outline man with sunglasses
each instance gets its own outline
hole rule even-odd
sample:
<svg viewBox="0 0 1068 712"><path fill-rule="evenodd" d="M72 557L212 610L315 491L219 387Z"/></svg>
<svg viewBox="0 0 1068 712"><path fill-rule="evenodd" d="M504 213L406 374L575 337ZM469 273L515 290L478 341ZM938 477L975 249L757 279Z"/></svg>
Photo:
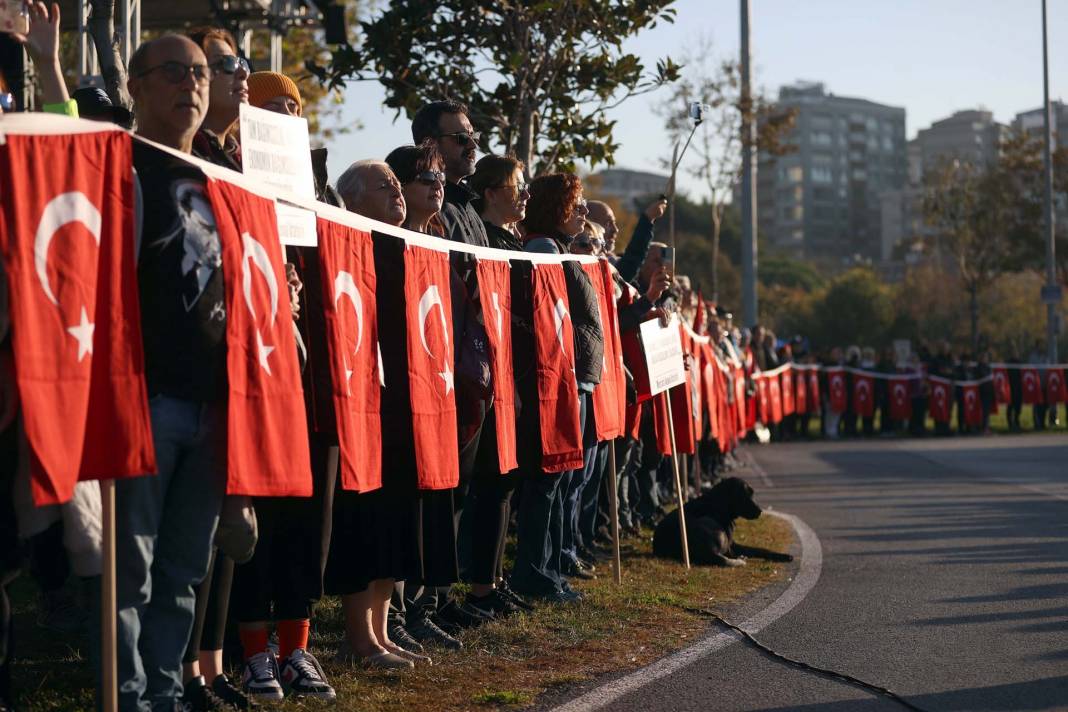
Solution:
<svg viewBox="0 0 1068 712"><path fill-rule="evenodd" d="M413 119L412 130L414 143L418 145L428 140L434 141L444 159L446 178L444 200L440 216L445 225L448 239L473 245L488 246L489 242L486 231L478 212L470 202L477 196L466 186L465 179L474 173L476 156L480 134L474 131L464 104L452 100L433 102L420 108Z"/></svg>
<svg viewBox="0 0 1068 712"><path fill-rule="evenodd" d="M221 248L203 174L190 164L146 144L134 142L134 165L140 199L138 275L146 381L153 438L159 473L116 482L116 517L118 632L117 648L120 709L143 711L177 708L183 692L182 659L194 622L194 588L206 575L225 486L226 393L227 389L225 351L226 314L221 266ZM208 112L212 72L202 48L185 36L167 35L142 45L130 59L128 88L134 100L138 134L180 152L190 154L195 134Z"/></svg>

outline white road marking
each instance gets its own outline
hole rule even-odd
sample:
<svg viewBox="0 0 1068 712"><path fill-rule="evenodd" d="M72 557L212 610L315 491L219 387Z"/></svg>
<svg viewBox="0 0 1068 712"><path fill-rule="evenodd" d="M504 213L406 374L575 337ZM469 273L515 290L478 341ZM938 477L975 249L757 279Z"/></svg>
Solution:
<svg viewBox="0 0 1068 712"><path fill-rule="evenodd" d="M627 694L674 673L696 662L711 653L742 639L740 635L732 631L711 634L694 645L630 674L602 685L570 701L554 708L551 712L589 712L604 708ZM822 550L820 542L814 531L798 517L788 514L767 511L767 514L785 519L791 523L801 543L801 560L799 573L778 599L739 626L751 634L755 634L788 613L806 597L818 581L822 566Z"/></svg>

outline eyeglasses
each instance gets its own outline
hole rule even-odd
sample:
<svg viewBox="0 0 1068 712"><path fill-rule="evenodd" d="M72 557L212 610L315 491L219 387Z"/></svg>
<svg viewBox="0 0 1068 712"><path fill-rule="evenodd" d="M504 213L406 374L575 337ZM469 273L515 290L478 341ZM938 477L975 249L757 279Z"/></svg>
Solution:
<svg viewBox="0 0 1068 712"><path fill-rule="evenodd" d="M517 195L521 195L528 192L528 185L524 183L517 184L505 184L496 187L501 188L514 188Z"/></svg>
<svg viewBox="0 0 1068 712"><path fill-rule="evenodd" d="M440 171L427 170L422 172L415 176L413 180L426 185L432 185L435 183L444 184L445 180L445 174Z"/></svg>
<svg viewBox="0 0 1068 712"><path fill-rule="evenodd" d="M234 55L225 55L208 65L213 71L233 75L240 68L246 73L250 73L250 66L248 62L245 58Z"/></svg>
<svg viewBox="0 0 1068 712"><path fill-rule="evenodd" d="M15 96L11 93L0 93L0 111L7 112L13 112L16 107Z"/></svg>
<svg viewBox="0 0 1068 712"><path fill-rule="evenodd" d="M451 137L460 145L464 147L477 145L481 137L481 132L476 132L459 131L449 133L439 134L439 137Z"/></svg>
<svg viewBox="0 0 1068 712"><path fill-rule="evenodd" d="M582 199L577 202L575 206L574 212L577 216L579 214L584 215L588 214L588 204L586 200Z"/></svg>
<svg viewBox="0 0 1068 712"><path fill-rule="evenodd" d="M601 238L588 236L584 234L577 237L574 241L573 245L583 248L592 248L593 251L599 251L603 249L604 245L604 240Z"/></svg>
<svg viewBox="0 0 1068 712"><path fill-rule="evenodd" d="M161 71L166 81L172 84L181 84L185 79L191 73L197 83L209 83L213 75L211 67L202 64L190 65L175 61L168 61L149 68L136 75L140 78L157 71Z"/></svg>

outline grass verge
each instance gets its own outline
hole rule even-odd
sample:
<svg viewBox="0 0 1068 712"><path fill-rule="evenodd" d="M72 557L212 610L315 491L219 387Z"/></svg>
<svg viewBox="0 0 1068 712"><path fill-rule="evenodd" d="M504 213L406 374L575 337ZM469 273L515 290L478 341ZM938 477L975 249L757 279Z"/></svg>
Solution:
<svg viewBox="0 0 1068 712"><path fill-rule="evenodd" d="M464 649L456 652L432 651L435 664L402 674L363 671L338 666L330 660L342 637L342 616L336 599L325 599L318 610L312 644L338 694L338 702L329 709L394 712L438 712L445 710L517 709L528 706L545 690L569 686L602 674L640 667L671 651L685 646L708 629L708 619L686 609L715 608L736 600L786 575L782 564L753 560L745 568L696 568L686 572L680 564L653 558L649 539L625 541L623 552L623 586L616 586L609 564L598 567L599 579L575 586L586 593L585 601L567 606L541 606L532 614L491 623L463 635ZM33 625L32 585L23 578L15 587L15 612L20 633L14 682L23 693L22 708L29 712L91 709L92 701L91 678L81 645L48 634ZM794 538L789 523L767 515L753 522L740 521L735 535L739 542L785 552ZM317 702L287 703L277 709L316 709L326 707Z"/></svg>

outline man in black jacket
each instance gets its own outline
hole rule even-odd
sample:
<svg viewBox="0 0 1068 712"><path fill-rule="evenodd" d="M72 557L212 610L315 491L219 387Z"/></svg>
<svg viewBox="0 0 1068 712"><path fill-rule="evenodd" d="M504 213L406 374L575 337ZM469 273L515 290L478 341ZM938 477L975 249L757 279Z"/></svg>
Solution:
<svg viewBox="0 0 1068 712"><path fill-rule="evenodd" d="M477 196L462 181L474 173L476 153L480 134L474 131L464 104L452 100L433 102L420 108L413 119L412 128L413 140L418 145L428 140L434 141L445 162L446 181L444 199L440 215L445 224L447 239L473 245L488 246L489 242L485 228L477 211L470 202Z"/></svg>
<svg viewBox="0 0 1068 712"><path fill-rule="evenodd" d="M601 201L588 201L588 219L605 229L605 250L610 260L624 281L631 282L635 279L644 263L654 236L654 222L663 215L667 206L667 198L659 198L647 206L641 215L622 256L613 255L615 240L618 233L614 212L607 204Z"/></svg>

